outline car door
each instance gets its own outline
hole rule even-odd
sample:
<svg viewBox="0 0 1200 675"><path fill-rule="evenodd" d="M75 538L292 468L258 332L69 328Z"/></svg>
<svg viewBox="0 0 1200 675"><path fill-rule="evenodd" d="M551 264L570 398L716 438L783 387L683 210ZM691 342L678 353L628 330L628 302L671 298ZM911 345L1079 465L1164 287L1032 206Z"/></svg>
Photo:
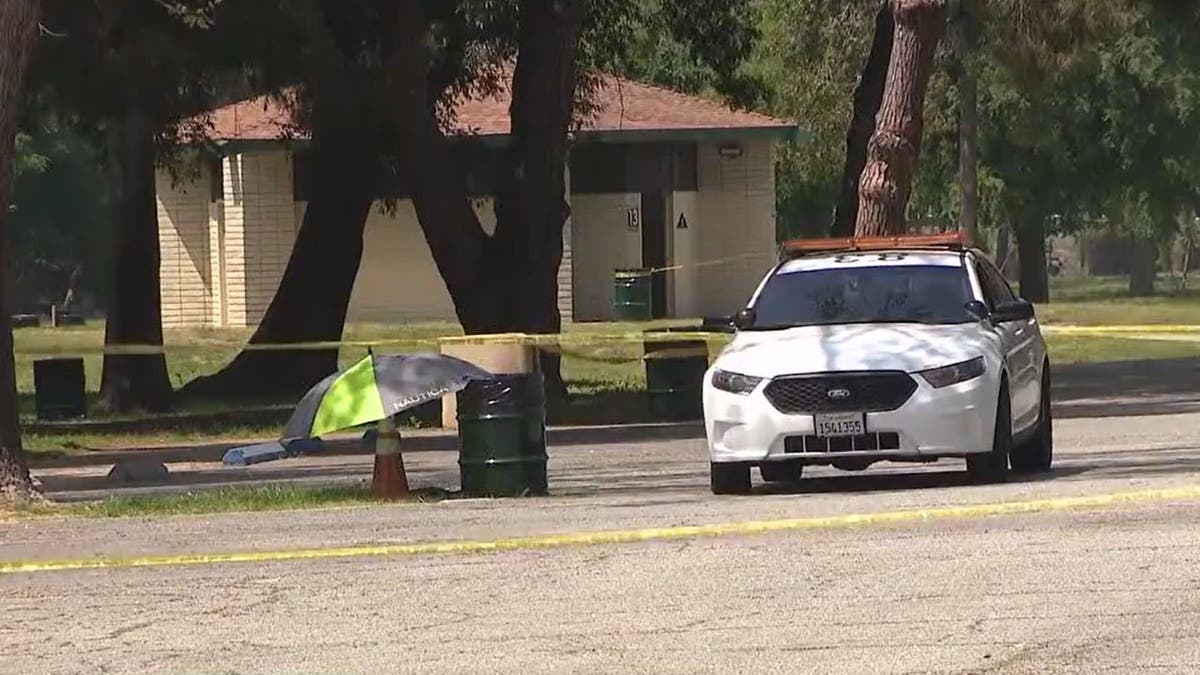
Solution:
<svg viewBox="0 0 1200 675"><path fill-rule="evenodd" d="M1034 423L1039 412L1040 387L1037 332L1035 320L997 323L996 328L1001 336L1009 369L1014 427L1021 431ZM989 309L995 309L997 303L1016 300L1016 295L1000 273L989 261L977 260L977 270Z"/></svg>

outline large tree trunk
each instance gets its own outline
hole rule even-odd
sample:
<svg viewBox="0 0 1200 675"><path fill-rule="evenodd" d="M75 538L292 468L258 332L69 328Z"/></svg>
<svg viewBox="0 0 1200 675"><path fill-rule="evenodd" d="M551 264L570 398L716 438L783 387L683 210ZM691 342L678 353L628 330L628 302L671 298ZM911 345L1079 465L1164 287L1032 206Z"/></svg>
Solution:
<svg viewBox="0 0 1200 675"><path fill-rule="evenodd" d="M1024 219L1018 226L1014 228L1017 240L1019 269L1020 293L1023 298L1035 303L1044 303L1049 301L1049 290L1046 252L1045 248L1046 236L1045 219L1038 213Z"/></svg>
<svg viewBox="0 0 1200 675"><path fill-rule="evenodd" d="M349 149L353 144L339 144L327 136L314 157L310 197L285 273L269 307L246 348L223 371L191 382L180 393L185 396L203 398L221 397L250 398L298 397L338 368L338 349L254 349L256 345L339 342L342 338L348 306L361 261L364 230L378 182L362 168L372 162Z"/></svg>
<svg viewBox="0 0 1200 675"><path fill-rule="evenodd" d="M1137 297L1147 297L1156 294L1157 265L1159 252L1156 242L1152 239L1134 236L1132 242L1130 260L1130 295Z"/></svg>
<svg viewBox="0 0 1200 675"><path fill-rule="evenodd" d="M894 0L893 8L896 26L884 95L874 133L868 146L868 161L861 177L859 210L856 222L856 233L860 235L886 235L902 233L905 229L904 213L912 188L923 131L923 107L937 45L946 28L946 0Z"/></svg>
<svg viewBox="0 0 1200 675"><path fill-rule="evenodd" d="M113 122L108 133L108 164L113 211L112 222L115 241L112 284L106 322L105 341L106 349L124 345L163 346L161 313L160 258L156 204L155 163L155 126L131 97L124 117ZM105 354L101 385L101 407L109 412L124 412L135 410L162 411L170 408L172 393L164 354Z"/></svg>
<svg viewBox="0 0 1200 675"><path fill-rule="evenodd" d="M7 299L7 259L5 222L12 191L14 156L14 142L23 96L25 76L36 33L38 6L36 0L6 0L0 3L0 503L27 501L37 496L24 458L18 409L10 309Z"/></svg>
<svg viewBox="0 0 1200 675"><path fill-rule="evenodd" d="M512 145L505 159L495 206L497 225L490 257L495 273L511 280L506 295L496 307L495 329L551 334L561 332L557 277L563 251L563 230L569 214L565 176L569 142L568 134L575 107L577 76L576 56L586 3L581 0L547 3L542 0L522 0L519 52L514 74L510 116L512 124ZM543 364L549 392L564 396L557 353L543 353Z"/></svg>
<svg viewBox="0 0 1200 675"><path fill-rule="evenodd" d="M397 0L393 22L397 29L388 47L389 54L386 69L390 98L397 111L400 143L404 157L411 160L401 167L411 191L415 211L435 263L451 297L460 323L467 333L487 332L488 327L483 319L488 313L488 294L496 280L484 278L482 269L489 238L483 229L471 204L464 169L455 160L448 141L439 127L435 113L436 102L430 95L429 24L420 0Z"/></svg>
<svg viewBox="0 0 1200 675"><path fill-rule="evenodd" d="M846 155L840 195L831 230L831 236L849 236L854 234L856 219L859 207L859 185L866 162L868 145L875 128L877 116L882 102L892 49L895 28L891 0L885 0L877 13L871 48L854 95L852 113L846 144Z"/></svg>
<svg viewBox="0 0 1200 675"><path fill-rule="evenodd" d="M518 57L512 84L512 143L503 164L496 202L497 226L490 238L481 228L469 201L462 167L457 166L433 116L433 102L428 99L428 55L425 49L425 20L418 1L401 0L391 68L393 99L401 113L402 140L416 163L409 168L415 207L423 231L466 333L522 332L548 335L562 330L557 302L557 275L562 256L563 230L568 213L565 178L569 127L573 117L576 80L575 57L584 10L582 2L545 3L534 0L522 2ZM549 394L565 394L557 354L543 352L542 366Z"/></svg>

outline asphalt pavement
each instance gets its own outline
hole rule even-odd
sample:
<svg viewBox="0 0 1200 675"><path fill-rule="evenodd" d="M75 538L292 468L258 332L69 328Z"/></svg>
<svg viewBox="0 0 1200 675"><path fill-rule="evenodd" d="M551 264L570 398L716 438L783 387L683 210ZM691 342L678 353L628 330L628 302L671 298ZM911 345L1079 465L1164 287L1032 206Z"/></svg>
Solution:
<svg viewBox="0 0 1200 675"><path fill-rule="evenodd" d="M1123 512L1019 517L887 528L511 553L488 556L436 556L71 572L0 579L6 621L0 633L7 654L0 668L12 673L136 672L269 672L590 673L606 672L942 673L1193 673L1200 670L1200 529L1193 526L1200 508L1172 505Z"/></svg>
<svg viewBox="0 0 1200 675"><path fill-rule="evenodd" d="M762 486L749 497L713 497L707 490L707 459L698 439L553 446L551 450L551 498L478 500L295 512L116 519L41 519L0 522L0 571L5 564L112 560L112 567L0 573L0 673L129 672L738 672L887 673L1200 672L1200 440L1200 414L1158 409L1134 408L1100 417L1065 415L1058 425L1058 461L1050 475L993 486L968 485L959 462L916 467L881 465L858 475L820 468L795 487ZM369 457L311 457L290 465L296 479L364 480L370 473ZM432 450L406 456L415 486L457 486L456 455ZM86 468L42 470L43 483L67 495L86 491ZM252 467L240 470L254 481L282 468ZM1084 392L1076 400L1102 406L1104 391Z"/></svg>

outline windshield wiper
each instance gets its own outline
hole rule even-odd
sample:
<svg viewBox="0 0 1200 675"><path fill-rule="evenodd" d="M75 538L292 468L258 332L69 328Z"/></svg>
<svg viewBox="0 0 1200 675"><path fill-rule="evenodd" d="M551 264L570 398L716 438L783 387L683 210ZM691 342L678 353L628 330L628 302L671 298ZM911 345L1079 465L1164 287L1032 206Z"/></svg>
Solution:
<svg viewBox="0 0 1200 675"><path fill-rule="evenodd" d="M769 324L760 326L753 326L743 329L749 331L776 331L797 328L817 327L863 325L877 324L882 325L927 325L931 326L948 325L958 325L967 321L941 321L906 319L872 319L870 320L840 321L821 322Z"/></svg>

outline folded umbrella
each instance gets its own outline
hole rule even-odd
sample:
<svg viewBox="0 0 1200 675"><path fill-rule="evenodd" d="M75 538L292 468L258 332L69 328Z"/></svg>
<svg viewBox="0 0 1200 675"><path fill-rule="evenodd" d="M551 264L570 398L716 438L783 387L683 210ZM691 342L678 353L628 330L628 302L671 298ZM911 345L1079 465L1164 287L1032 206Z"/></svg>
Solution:
<svg viewBox="0 0 1200 675"><path fill-rule="evenodd" d="M410 355L368 355L348 369L330 376L313 387L298 404L282 433L283 441L317 437L390 418L402 412L461 390L471 381L492 379L493 375L463 360L434 353L422 353Z"/></svg>

